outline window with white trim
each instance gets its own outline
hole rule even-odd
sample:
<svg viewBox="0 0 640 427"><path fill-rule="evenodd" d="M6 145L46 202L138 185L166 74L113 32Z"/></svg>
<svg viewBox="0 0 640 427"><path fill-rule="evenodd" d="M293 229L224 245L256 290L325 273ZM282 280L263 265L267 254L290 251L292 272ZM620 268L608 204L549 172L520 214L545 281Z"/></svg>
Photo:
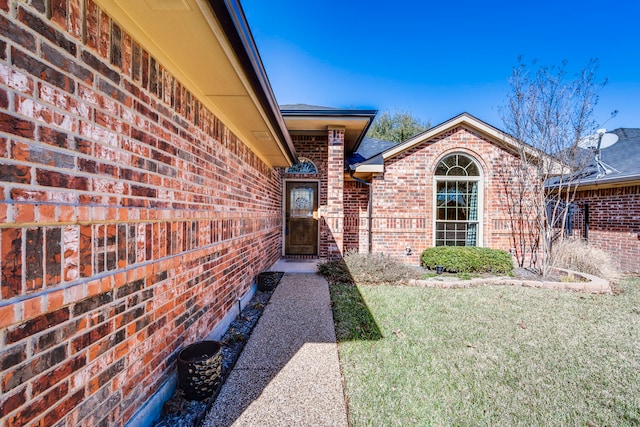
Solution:
<svg viewBox="0 0 640 427"><path fill-rule="evenodd" d="M479 242L480 219L479 204L479 198L481 194L481 183L480 168L472 158L464 154L451 154L441 160L438 164L435 171L435 202L436 206L435 225L435 246L477 246Z"/></svg>

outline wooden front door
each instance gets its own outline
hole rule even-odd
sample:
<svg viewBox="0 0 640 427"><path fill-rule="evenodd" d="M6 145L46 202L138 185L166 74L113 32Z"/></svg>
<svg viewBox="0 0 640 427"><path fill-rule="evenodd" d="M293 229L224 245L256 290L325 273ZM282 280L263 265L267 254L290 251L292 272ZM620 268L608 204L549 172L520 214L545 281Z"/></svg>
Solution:
<svg viewBox="0 0 640 427"><path fill-rule="evenodd" d="M285 218L285 255L317 255L318 245L318 182L286 182Z"/></svg>

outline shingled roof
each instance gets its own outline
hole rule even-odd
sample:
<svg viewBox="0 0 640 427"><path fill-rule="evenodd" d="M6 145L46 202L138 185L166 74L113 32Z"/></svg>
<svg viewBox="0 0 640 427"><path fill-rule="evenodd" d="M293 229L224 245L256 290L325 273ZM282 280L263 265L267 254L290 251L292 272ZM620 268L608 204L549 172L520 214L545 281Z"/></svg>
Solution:
<svg viewBox="0 0 640 427"><path fill-rule="evenodd" d="M599 170L593 155L585 150L585 154L593 156L594 160L582 173L580 179L580 186L596 185L640 180L640 128L620 128L609 132L617 135L619 139L617 143L601 150L601 161L613 170L605 174L602 174L602 169Z"/></svg>
<svg viewBox="0 0 640 427"><path fill-rule="evenodd" d="M379 155L383 152L397 145L397 142L389 141L366 137L364 137L361 142L356 152L352 153L347 160L346 167L360 163L373 158Z"/></svg>

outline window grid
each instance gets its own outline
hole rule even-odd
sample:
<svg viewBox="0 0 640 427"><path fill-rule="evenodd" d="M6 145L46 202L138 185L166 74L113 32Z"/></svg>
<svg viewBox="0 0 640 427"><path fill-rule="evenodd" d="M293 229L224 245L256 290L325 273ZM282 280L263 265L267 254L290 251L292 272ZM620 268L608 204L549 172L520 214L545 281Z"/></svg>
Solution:
<svg viewBox="0 0 640 427"><path fill-rule="evenodd" d="M478 205L480 176L478 167L472 159L462 154L453 154L440 161L435 171L436 179L436 219L435 246L477 246L479 224Z"/></svg>
<svg viewBox="0 0 640 427"><path fill-rule="evenodd" d="M468 222L436 222L436 246L467 246L467 242Z"/></svg>

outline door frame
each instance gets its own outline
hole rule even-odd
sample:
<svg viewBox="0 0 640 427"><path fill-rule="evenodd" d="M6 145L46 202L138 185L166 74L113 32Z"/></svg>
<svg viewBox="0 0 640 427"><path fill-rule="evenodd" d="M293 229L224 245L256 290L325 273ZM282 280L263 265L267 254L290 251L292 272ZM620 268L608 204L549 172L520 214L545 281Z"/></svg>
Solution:
<svg viewBox="0 0 640 427"><path fill-rule="evenodd" d="M281 211L282 223L282 227L281 231L282 235L282 244L281 255L286 256L286 206L288 194L287 193L287 183L291 182L308 183L316 183L318 189L315 196L318 208L318 219L317 236L316 240L317 244L316 251L316 256L319 257L320 251L320 230L321 226L320 217L320 202L321 180L316 179L292 178L283 179L282 198L282 206Z"/></svg>

